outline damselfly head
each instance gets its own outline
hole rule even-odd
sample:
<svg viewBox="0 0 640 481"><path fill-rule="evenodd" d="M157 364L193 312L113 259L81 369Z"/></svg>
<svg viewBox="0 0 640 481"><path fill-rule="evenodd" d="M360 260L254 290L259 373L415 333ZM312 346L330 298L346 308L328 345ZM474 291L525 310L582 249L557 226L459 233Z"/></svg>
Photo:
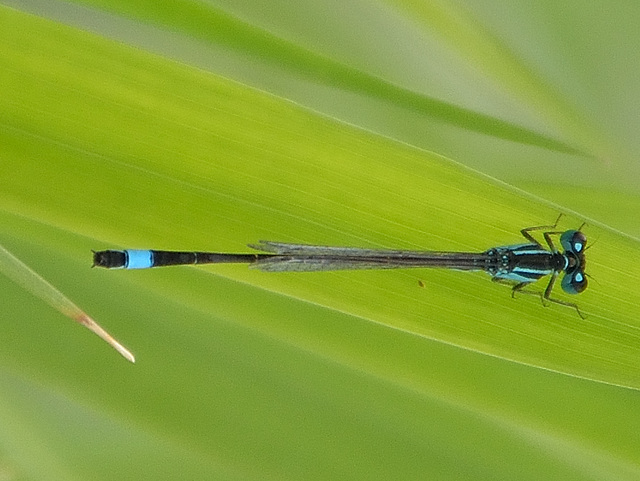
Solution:
<svg viewBox="0 0 640 481"><path fill-rule="evenodd" d="M587 277L582 269L577 269L573 271L567 271L562 279L561 286L564 291L569 294L578 294L582 292L586 289L588 285Z"/></svg>
<svg viewBox="0 0 640 481"><path fill-rule="evenodd" d="M568 230L563 233L560 238L561 243L565 251L572 253L577 256L581 256L586 247L587 239L585 235L581 231L577 230Z"/></svg>
<svg viewBox="0 0 640 481"><path fill-rule="evenodd" d="M568 260L568 265L561 283L561 287L566 293L573 294L577 294L582 292L587 288L588 282L587 277L584 271L586 262L584 253L587 248L587 239L584 233L579 230L568 230L561 235L560 240L565 252L564 254Z"/></svg>

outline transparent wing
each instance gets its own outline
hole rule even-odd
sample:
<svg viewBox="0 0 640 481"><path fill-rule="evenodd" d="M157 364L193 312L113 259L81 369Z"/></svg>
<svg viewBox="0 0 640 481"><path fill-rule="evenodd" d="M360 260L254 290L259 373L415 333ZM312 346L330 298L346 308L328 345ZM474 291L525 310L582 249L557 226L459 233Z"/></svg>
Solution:
<svg viewBox="0 0 640 481"><path fill-rule="evenodd" d="M271 272L302 272L363 269L381 269L423 267L435 267L465 270L483 270L487 259L487 254L459 253L424 251L384 250L283 243L267 241L261 241L249 247L272 254L257 259L250 267Z"/></svg>
<svg viewBox="0 0 640 481"><path fill-rule="evenodd" d="M330 256L367 257L397 257L416 256L426 254L433 254L437 252L425 251L391 250L375 249L366 249L351 247L344 247L313 245L276 242L260 240L257 244L250 244L249 247L265 252L281 255L298 255L313 256L317 255Z"/></svg>

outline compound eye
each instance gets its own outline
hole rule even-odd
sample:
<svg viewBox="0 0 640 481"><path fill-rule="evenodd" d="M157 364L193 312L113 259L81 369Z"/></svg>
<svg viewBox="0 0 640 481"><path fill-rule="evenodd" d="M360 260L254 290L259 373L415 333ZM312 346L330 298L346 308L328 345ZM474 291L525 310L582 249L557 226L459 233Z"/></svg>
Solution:
<svg viewBox="0 0 640 481"><path fill-rule="evenodd" d="M576 254L581 254L585 250L587 239L585 235L580 231L573 230L569 230L562 234L560 240L564 250Z"/></svg>
<svg viewBox="0 0 640 481"><path fill-rule="evenodd" d="M569 294L578 294L584 291L587 287L588 283L587 278L583 271L577 270L576 272L570 273L565 274L564 278L562 279L561 286L564 291Z"/></svg>

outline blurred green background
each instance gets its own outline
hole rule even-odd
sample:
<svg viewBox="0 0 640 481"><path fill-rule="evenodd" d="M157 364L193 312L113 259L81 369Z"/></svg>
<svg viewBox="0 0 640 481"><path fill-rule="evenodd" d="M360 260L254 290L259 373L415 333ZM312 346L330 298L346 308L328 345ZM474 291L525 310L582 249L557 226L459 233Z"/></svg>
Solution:
<svg viewBox="0 0 640 481"><path fill-rule="evenodd" d="M1 275L2 322L0 326L0 480L73 479L488 479L640 479L640 302L638 117L640 53L637 27L640 5L604 2L501 2L209 0L0 1L0 243L63 292L134 352L138 362L131 366L97 338ZM261 273L238 266L183 267L136 272L91 270L91 250L122 247L240 252L257 239L369 247L481 251L491 246L521 242L520 228L551 223L562 212L561 230L587 223L589 290L574 299L588 318L561 306L543 307L533 295L511 299L509 289L488 282L487 275L423 270L282 274Z"/></svg>

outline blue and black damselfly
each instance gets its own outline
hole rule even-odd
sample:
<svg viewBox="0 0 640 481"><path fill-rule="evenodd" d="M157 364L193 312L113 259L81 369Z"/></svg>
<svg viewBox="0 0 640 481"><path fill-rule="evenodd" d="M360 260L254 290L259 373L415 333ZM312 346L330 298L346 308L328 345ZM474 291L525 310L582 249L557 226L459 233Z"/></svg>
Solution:
<svg viewBox="0 0 640 481"><path fill-rule="evenodd" d="M563 291L569 294L579 294L587 288L585 265L586 236L581 232L583 225L577 230L555 231L561 214L554 225L524 228L520 231L528 243L495 247L480 253L365 249L349 247L322 246L264 241L248 246L260 252L239 254L228 253L164 251L156 250L107 250L93 253L93 266L108 268L141 269L161 266L220 263L248 263L250 267L269 272L302 272L366 269L417 268L440 268L467 271L485 271L491 276L493 281L512 285L512 297L518 292L539 295L542 300L574 308L580 317L585 318L576 304L551 297L557 277L562 274L561 286ZM538 293L523 288L549 274L550 279L544 292ZM548 249L532 236L531 231L542 230ZM558 250L551 237L559 236L562 251Z"/></svg>

